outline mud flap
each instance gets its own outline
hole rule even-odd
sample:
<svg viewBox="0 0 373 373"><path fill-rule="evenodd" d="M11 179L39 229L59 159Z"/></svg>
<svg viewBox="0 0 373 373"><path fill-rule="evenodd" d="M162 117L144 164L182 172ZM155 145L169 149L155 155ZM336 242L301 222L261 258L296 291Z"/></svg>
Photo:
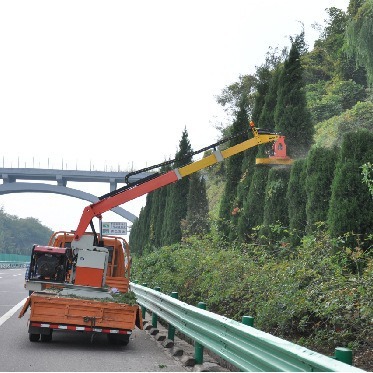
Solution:
<svg viewBox="0 0 373 373"><path fill-rule="evenodd" d="M137 310L136 317L135 325L141 330L143 330L143 321L142 314L140 306L139 306Z"/></svg>
<svg viewBox="0 0 373 373"><path fill-rule="evenodd" d="M26 312L31 303L31 299L32 298L28 297L18 317L18 318L22 318Z"/></svg>

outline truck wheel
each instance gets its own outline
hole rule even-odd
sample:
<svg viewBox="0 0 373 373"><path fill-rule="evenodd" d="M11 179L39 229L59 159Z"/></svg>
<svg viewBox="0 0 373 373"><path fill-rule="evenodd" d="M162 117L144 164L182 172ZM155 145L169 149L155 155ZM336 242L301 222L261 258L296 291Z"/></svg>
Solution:
<svg viewBox="0 0 373 373"><path fill-rule="evenodd" d="M114 345L122 345L124 346L128 344L129 342L129 335L108 334L107 334L108 342L109 344Z"/></svg>
<svg viewBox="0 0 373 373"><path fill-rule="evenodd" d="M52 333L48 334L41 334L41 341L44 342L51 342L52 340Z"/></svg>
<svg viewBox="0 0 373 373"><path fill-rule="evenodd" d="M124 346L128 345L129 341L129 337L131 336L128 335L120 335L119 338L119 344Z"/></svg>
<svg viewBox="0 0 373 373"><path fill-rule="evenodd" d="M40 334L37 334L29 333L29 339L31 342L35 342L39 341L40 337Z"/></svg>

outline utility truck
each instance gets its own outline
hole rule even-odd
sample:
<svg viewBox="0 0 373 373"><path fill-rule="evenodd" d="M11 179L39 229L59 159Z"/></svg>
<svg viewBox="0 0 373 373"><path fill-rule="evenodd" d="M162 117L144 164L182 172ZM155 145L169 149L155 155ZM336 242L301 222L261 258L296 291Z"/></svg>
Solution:
<svg viewBox="0 0 373 373"><path fill-rule="evenodd" d="M102 214L122 204L177 181L186 176L213 165L250 148L263 144L279 141L284 145L284 138L278 134L256 129L254 123L250 122L252 137L236 145L219 151L218 146L234 137L227 138L193 153L193 155L212 148L211 153L199 160L161 174L157 173L133 183L129 183L128 179L131 175L162 166L157 165L128 174L125 181L127 185L100 197L99 201L84 208L77 230L70 232L55 232L47 245L33 245L30 264L25 287L32 293L28 298L20 313L19 318L31 307L28 332L30 341L51 341L53 331L60 330L93 333L106 333L110 343L128 344L130 335L135 327L143 328L141 310L129 288L131 259L128 243L123 239L111 236L106 236L96 233L92 218L102 219ZM279 155L275 152L270 156L274 158L286 157L286 152ZM93 232L86 232L89 225Z"/></svg>

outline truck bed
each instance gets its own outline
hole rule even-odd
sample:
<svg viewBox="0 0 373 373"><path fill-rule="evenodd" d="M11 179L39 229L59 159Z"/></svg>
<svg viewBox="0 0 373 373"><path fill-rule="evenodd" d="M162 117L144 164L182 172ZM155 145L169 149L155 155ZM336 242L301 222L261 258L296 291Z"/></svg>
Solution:
<svg viewBox="0 0 373 373"><path fill-rule="evenodd" d="M63 296L62 297L52 293L34 292L28 299L18 317L22 317L30 305L31 309L30 318L30 324L35 323L40 323L61 326L68 326L81 327L87 327L84 329L74 329L77 330L88 330L100 328L108 330L123 330L132 331L136 326L141 329L143 328L141 311L138 305L132 305L107 301L88 299L90 300ZM64 329L60 326L59 329Z"/></svg>

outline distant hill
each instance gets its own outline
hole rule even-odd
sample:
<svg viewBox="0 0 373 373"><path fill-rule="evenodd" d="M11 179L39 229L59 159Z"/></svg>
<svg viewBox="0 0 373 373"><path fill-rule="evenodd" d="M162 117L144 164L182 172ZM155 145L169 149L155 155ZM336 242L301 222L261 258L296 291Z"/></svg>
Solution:
<svg viewBox="0 0 373 373"><path fill-rule="evenodd" d="M29 255L34 244L47 244L52 233L52 230L42 224L36 219L31 217L23 219L13 215L8 214L0 207L0 253L13 254Z"/></svg>

